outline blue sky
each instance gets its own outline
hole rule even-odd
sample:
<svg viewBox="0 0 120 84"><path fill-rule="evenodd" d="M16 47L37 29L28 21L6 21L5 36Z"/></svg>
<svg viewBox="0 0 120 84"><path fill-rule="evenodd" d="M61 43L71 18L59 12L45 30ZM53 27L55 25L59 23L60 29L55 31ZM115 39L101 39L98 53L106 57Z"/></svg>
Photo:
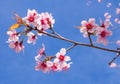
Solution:
<svg viewBox="0 0 120 84"><path fill-rule="evenodd" d="M91 0L91 2L88 7L86 4L89 0L23 0L25 1L19 0L1 0L0 3L0 29L1 27L0 36L0 57L1 55L0 62L0 84L120 84L120 68L109 68L108 63L116 54L114 53L103 51L85 47L79 46L76 47L67 53L67 55L71 56L73 64L69 70L64 72L58 72L46 74L40 71L38 72L34 70L35 62L34 57L37 53L38 49L41 47L41 43L44 43L46 47L46 52L51 55L57 54L55 53L58 52L61 47L65 47L66 48L72 45L64 41L61 41L57 39L53 39L49 37L44 36L39 38L37 41L36 45L28 45L26 42L24 43L25 47L24 53L20 53L18 54L8 47L8 45L6 42L8 38L6 34L7 31L10 26L16 22L12 19L14 15L14 12L16 12L22 17L26 16L27 10L30 9L34 9L38 11L39 13L44 12L51 12L56 21L54 27L54 29L62 35L70 39L71 39L82 42L88 42L88 40L82 37L82 35L79 31L78 29L73 28L73 26L79 26L81 21L85 19L86 20L87 20L92 17L97 19L96 20L98 24L99 22L99 18L104 19L103 14L106 12L110 12L115 18L115 10L118 6L118 2L120 2L119 0L104 0L100 3L97 2L97 0ZM118 39L120 39L119 34L120 31L118 27L117 29L113 30L113 36L108 39L112 42L114 42ZM114 50L117 46L113 43L105 47L113 48ZM112 4L111 8L107 8L106 6L110 1ZM119 58L115 61L120 64L119 59L120 61L120 58ZM116 26L118 25L114 24L112 25ZM97 46L101 46L103 45L99 45Z"/></svg>

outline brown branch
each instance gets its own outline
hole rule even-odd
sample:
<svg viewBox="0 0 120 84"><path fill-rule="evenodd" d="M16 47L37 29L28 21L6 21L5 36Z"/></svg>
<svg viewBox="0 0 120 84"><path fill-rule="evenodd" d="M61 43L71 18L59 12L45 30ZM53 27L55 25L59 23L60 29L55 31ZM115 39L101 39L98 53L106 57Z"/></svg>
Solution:
<svg viewBox="0 0 120 84"><path fill-rule="evenodd" d="M89 44L82 43L68 39L63 37L55 36L55 35L44 32L40 32L48 36L62 40L72 43L76 44L77 45L85 46L94 48L102 50L111 52L120 53L120 51L119 50L115 50L102 47L96 46ZM37 31L39 31L38 29Z"/></svg>
<svg viewBox="0 0 120 84"><path fill-rule="evenodd" d="M52 34L45 32L41 31L36 28L33 28L29 26L26 26L33 30L35 30L44 34L48 36L62 40L72 43L77 45L84 46L85 46L98 49L111 52L120 53L120 50L116 50L102 47L97 46L89 44L87 44L79 42L72 40L66 38L61 36L62 35L58 35L60 36Z"/></svg>

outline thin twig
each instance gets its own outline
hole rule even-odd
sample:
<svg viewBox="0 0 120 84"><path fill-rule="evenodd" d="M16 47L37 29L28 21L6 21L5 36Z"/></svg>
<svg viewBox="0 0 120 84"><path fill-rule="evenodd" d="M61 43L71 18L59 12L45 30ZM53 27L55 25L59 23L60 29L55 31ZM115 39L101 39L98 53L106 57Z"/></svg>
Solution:
<svg viewBox="0 0 120 84"><path fill-rule="evenodd" d="M88 37L91 45L93 45L91 37L89 33L88 32Z"/></svg>
<svg viewBox="0 0 120 84"><path fill-rule="evenodd" d="M110 66L111 64L112 63L120 56L119 52L109 63Z"/></svg>
<svg viewBox="0 0 120 84"><path fill-rule="evenodd" d="M73 45L67 48L66 51L68 51L75 47L77 44L73 44Z"/></svg>
<svg viewBox="0 0 120 84"><path fill-rule="evenodd" d="M120 53L117 53L117 54L109 63L110 66L112 62L113 63L120 55ZM120 51L120 48L118 48L116 49Z"/></svg>
<svg viewBox="0 0 120 84"><path fill-rule="evenodd" d="M61 35L56 32L55 32L53 28L51 28L49 29L53 32L51 33L54 34L60 37L63 37Z"/></svg>

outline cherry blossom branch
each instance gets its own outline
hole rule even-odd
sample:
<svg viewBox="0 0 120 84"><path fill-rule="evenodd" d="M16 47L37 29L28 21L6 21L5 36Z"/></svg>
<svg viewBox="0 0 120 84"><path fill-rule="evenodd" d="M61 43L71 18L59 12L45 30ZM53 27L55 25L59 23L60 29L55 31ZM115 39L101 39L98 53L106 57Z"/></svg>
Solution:
<svg viewBox="0 0 120 84"><path fill-rule="evenodd" d="M65 38L57 33L54 32L55 35L50 34L45 32L42 32L44 34L51 37L63 40L74 44L65 50L67 51L73 48L78 45L90 47L98 49L107 51L112 52L119 53L107 64L111 65L111 63L112 63L120 56L119 52L120 54L120 51L118 50L114 50L106 48L95 46L92 44L92 40L90 36L91 35L88 35L90 43L91 44L85 44L78 42ZM41 31L37 30L38 31L40 32ZM54 30L53 29L53 31L54 31ZM56 35L58 36L55 36Z"/></svg>
<svg viewBox="0 0 120 84"><path fill-rule="evenodd" d="M102 50L111 52L120 53L120 51L119 50L115 50L101 47L96 46L89 44L82 43L75 41L62 37L55 36L55 35L44 32L41 32L44 34L51 37L63 40L71 43L75 43L77 45L85 46L94 48ZM39 31L38 29L37 31Z"/></svg>
<svg viewBox="0 0 120 84"><path fill-rule="evenodd" d="M114 61L118 58L120 54L120 50L118 49L111 49L103 47L97 46L94 44L93 44L91 36L93 36L92 35L97 37L97 41L98 43L102 43L103 45L107 45L108 42L107 37L112 35L112 31L111 31L107 28L111 25L110 18L106 18L100 25L95 23L95 18L90 18L88 21L84 20L81 22L81 26L75 27L78 28L79 28L81 33L83 33L83 37L88 37L89 41L89 43L84 43L69 39L64 37L58 33L53 29L53 25L55 22L55 21L52 16L53 15L46 12L47 13L42 13L40 14L38 13L34 10L29 10L28 8L28 12L26 17L22 18L17 15L16 16L16 23L12 25L7 33L9 35L8 44L9 42L9 47L15 49L16 52L19 52L25 49L24 48L23 42L25 37L27 36L28 38L27 42L35 44L37 39L37 35L43 35L54 38L65 41L72 44L70 47L66 48L61 48L59 52L55 55L50 56L45 54L45 48L44 44L42 44L42 48L39 50L38 54L35 58L37 64L35 68L37 70L41 70L44 72L51 71L49 70L58 71L65 70L69 68L72 62L67 62L71 60L69 56L65 56L65 53L70 50L74 48L76 46L82 46L89 47L101 50L111 52L113 52L117 54L109 63L110 66L113 66L113 61ZM21 32L16 33L16 29L20 27L21 25L25 26L25 29ZM106 17L110 16L109 15L107 12ZM46 30L51 30L47 32L46 31ZM31 32L34 31L36 32ZM35 33L37 34L34 34ZM115 64L114 65L115 67Z"/></svg>
<svg viewBox="0 0 120 84"><path fill-rule="evenodd" d="M119 50L115 50L101 47L97 46L95 46L92 44L92 40L90 36L91 35L88 35L90 43L91 44L86 44L74 41L66 38L62 36L56 32L52 29L52 34L45 32L43 32L37 29L38 28L33 28L29 26L28 26L30 30L37 30L37 31L42 33L48 36L62 40L72 43L74 44L65 50L67 51L70 50L76 46L78 45L90 47L98 49L107 51L111 52L120 53L120 51ZM109 65L116 59L120 56L118 55L112 59L109 63Z"/></svg>

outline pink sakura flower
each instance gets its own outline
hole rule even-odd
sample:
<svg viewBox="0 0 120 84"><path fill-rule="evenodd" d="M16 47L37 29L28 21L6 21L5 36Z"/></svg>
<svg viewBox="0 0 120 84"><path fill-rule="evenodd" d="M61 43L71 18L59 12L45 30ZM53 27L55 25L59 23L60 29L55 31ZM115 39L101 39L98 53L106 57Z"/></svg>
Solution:
<svg viewBox="0 0 120 84"><path fill-rule="evenodd" d="M56 71L60 71L61 70L60 67L59 63L51 62L52 61L48 61L46 62L47 66L51 69L49 70Z"/></svg>
<svg viewBox="0 0 120 84"><path fill-rule="evenodd" d="M120 13L120 8L116 8L116 14L119 15Z"/></svg>
<svg viewBox="0 0 120 84"><path fill-rule="evenodd" d="M22 42L18 42L20 41L12 42L13 41L9 42L9 47L12 48L18 53L23 50L24 50L24 46L23 46Z"/></svg>
<svg viewBox="0 0 120 84"><path fill-rule="evenodd" d="M45 73L50 71L50 69L47 65L46 62L43 61L43 62L40 61L36 63L38 64L35 66L35 70L37 71L41 70Z"/></svg>
<svg viewBox="0 0 120 84"><path fill-rule="evenodd" d="M95 19L94 18L90 18L88 22L85 20L84 19L81 23L82 27L80 28L80 32L84 34L83 35L84 37L88 37L88 33L94 34L92 33L94 33L97 26L95 23Z"/></svg>
<svg viewBox="0 0 120 84"><path fill-rule="evenodd" d="M37 37L34 33L30 32L28 33L27 34L28 38L27 42L30 43L31 43L35 44L36 42Z"/></svg>
<svg viewBox="0 0 120 84"><path fill-rule="evenodd" d="M110 19L106 19L103 23L101 20L101 25L99 26L106 29L110 27L111 23ZM98 26L97 30L99 28Z"/></svg>
<svg viewBox="0 0 120 84"><path fill-rule="evenodd" d="M59 62L70 61L72 59L68 56L65 56L66 52L66 49L65 48L61 48L60 52L57 53L56 56L55 62Z"/></svg>
<svg viewBox="0 0 120 84"><path fill-rule="evenodd" d="M18 33L17 34L16 30L12 30L14 31L9 31L6 33L10 36L9 37L8 41L18 41L19 40Z"/></svg>
<svg viewBox="0 0 120 84"><path fill-rule="evenodd" d="M112 6L112 3L109 3L106 5L108 8Z"/></svg>
<svg viewBox="0 0 120 84"><path fill-rule="evenodd" d="M103 43L103 45L107 45L108 44L107 37L112 35L112 31L108 30L104 28L100 28L102 29L99 29L99 34L97 40L98 43Z"/></svg>
<svg viewBox="0 0 120 84"><path fill-rule="evenodd" d="M103 2L101 1L103 0L98 0L99 3Z"/></svg>
<svg viewBox="0 0 120 84"><path fill-rule="evenodd" d="M111 17L111 16L107 11L104 15L104 16L106 19L110 19Z"/></svg>
<svg viewBox="0 0 120 84"><path fill-rule="evenodd" d="M59 51L56 55L56 59L55 57L54 62L53 71L55 67L55 71L57 68L58 71L65 70L66 68L66 71L69 67L70 68L71 61L70 63L66 63L72 59L68 56L65 56L66 52L66 49L65 48L61 48L60 53Z"/></svg>
<svg viewBox="0 0 120 84"><path fill-rule="evenodd" d="M62 69L64 70L68 70L69 69L71 64L73 63L71 62L67 63L65 62L63 63L62 64Z"/></svg>
<svg viewBox="0 0 120 84"><path fill-rule="evenodd" d="M52 71L60 71L60 67L58 63L53 63L51 67Z"/></svg>
<svg viewBox="0 0 120 84"><path fill-rule="evenodd" d="M39 18L40 17L37 22L38 23L38 27L37 28L42 31L44 31L48 29L53 27L53 25L55 22L55 21L52 16L52 14L50 14L47 12L39 14Z"/></svg>
<svg viewBox="0 0 120 84"><path fill-rule="evenodd" d="M117 67L117 64L115 63L111 63L109 67L113 68Z"/></svg>
<svg viewBox="0 0 120 84"><path fill-rule="evenodd" d="M60 71L69 69L71 64L72 64L72 62L68 63L64 61L65 62L58 62L52 61L54 62L48 61L46 62L47 66L51 69L49 70L56 71Z"/></svg>
<svg viewBox="0 0 120 84"><path fill-rule="evenodd" d="M114 19L115 23L120 24L120 20L117 18Z"/></svg>
<svg viewBox="0 0 120 84"><path fill-rule="evenodd" d="M50 72L50 70L54 71L58 71L58 67L59 65L54 63L50 61L46 61L45 63L44 61L42 62L41 61L37 62L37 65L35 67L36 72L37 71L42 70L44 73L49 72Z"/></svg>
<svg viewBox="0 0 120 84"><path fill-rule="evenodd" d="M104 22L104 24L103 22L101 27L108 28L109 28L110 25L112 25L110 19L112 17L107 11L104 15L105 19L106 18Z"/></svg>
<svg viewBox="0 0 120 84"><path fill-rule="evenodd" d="M35 11L37 10L32 10L28 9L27 16L23 18L23 21L27 23L29 26L31 24L35 26L37 25L36 21L39 17L37 12Z"/></svg>
<svg viewBox="0 0 120 84"><path fill-rule="evenodd" d="M54 62L56 61L50 62L52 61L47 61L46 63L49 68L53 71L61 71L62 69L59 62Z"/></svg>
<svg viewBox="0 0 120 84"><path fill-rule="evenodd" d="M117 40L116 43L118 45L120 45L120 40Z"/></svg>
<svg viewBox="0 0 120 84"><path fill-rule="evenodd" d="M39 51L37 56L35 56L35 60L38 61L40 61L40 59L44 54L45 56L45 47L43 43L42 46L42 47Z"/></svg>

